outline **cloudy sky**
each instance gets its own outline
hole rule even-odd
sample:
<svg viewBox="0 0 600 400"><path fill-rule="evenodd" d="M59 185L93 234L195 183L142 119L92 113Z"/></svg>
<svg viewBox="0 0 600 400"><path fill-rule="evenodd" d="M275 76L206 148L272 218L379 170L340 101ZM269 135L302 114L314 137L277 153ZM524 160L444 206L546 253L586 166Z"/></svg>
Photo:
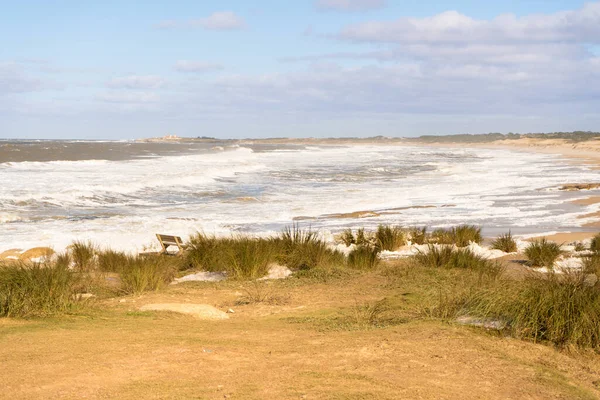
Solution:
<svg viewBox="0 0 600 400"><path fill-rule="evenodd" d="M600 1L532 0L493 2L474 0L409 2L397 0L268 0L172 1L0 0L0 138L131 138L167 135L228 137L411 136L426 134L600 130Z"/></svg>

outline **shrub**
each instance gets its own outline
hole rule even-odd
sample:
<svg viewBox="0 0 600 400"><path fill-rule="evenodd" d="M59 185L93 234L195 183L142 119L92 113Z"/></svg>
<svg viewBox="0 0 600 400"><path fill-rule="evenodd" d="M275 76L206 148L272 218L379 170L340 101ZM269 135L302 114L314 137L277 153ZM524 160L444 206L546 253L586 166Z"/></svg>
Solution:
<svg viewBox="0 0 600 400"><path fill-rule="evenodd" d="M590 245L590 250L594 252L600 252L600 234L598 234L592 238Z"/></svg>
<svg viewBox="0 0 600 400"><path fill-rule="evenodd" d="M82 271L91 271L94 267L94 258L96 251L96 247L90 242L74 241L70 246L70 254L74 265L77 270Z"/></svg>
<svg viewBox="0 0 600 400"><path fill-rule="evenodd" d="M347 264L350 268L360 270L370 270L376 267L379 261L378 256L379 250L368 247L360 246L355 249L348 255Z"/></svg>
<svg viewBox="0 0 600 400"><path fill-rule="evenodd" d="M544 239L533 241L525 250L525 254L529 260L530 264L533 266L545 267L552 269L555 262L562 253L559 245Z"/></svg>
<svg viewBox="0 0 600 400"><path fill-rule="evenodd" d="M376 242L376 246L381 250L394 251L403 246L406 245L406 235L404 231L399 227L392 227L384 225L379 225L375 235Z"/></svg>
<svg viewBox="0 0 600 400"><path fill-rule="evenodd" d="M586 250L585 245L581 242L575 242L574 245L574 250L577 252L581 252Z"/></svg>
<svg viewBox="0 0 600 400"><path fill-rule="evenodd" d="M159 255L161 256L133 256L127 257L127 261L120 271L123 289L126 293L135 294L139 294L145 291L156 290L173 280L176 270L177 270L175 260L168 256Z"/></svg>
<svg viewBox="0 0 600 400"><path fill-rule="evenodd" d="M510 282L510 285L501 285L480 293L471 300L468 309L481 316L500 320L506 323L514 336L535 341L548 341L558 346L574 345L580 347L600 348L600 290L598 286L591 286L585 282L585 274L577 273L570 273L562 276L552 274L548 277L530 277L522 282Z"/></svg>
<svg viewBox="0 0 600 400"><path fill-rule="evenodd" d="M506 234L501 235L494 240L492 244L492 248L495 249L500 250L504 252L509 253L517 252L518 248L517 249L517 244L512 235L510 231Z"/></svg>
<svg viewBox="0 0 600 400"><path fill-rule="evenodd" d="M0 317L23 317L44 316L67 311L75 303L73 298L76 282L76 278L73 272L63 265L52 265L12 263L8 264L0 264Z"/></svg>

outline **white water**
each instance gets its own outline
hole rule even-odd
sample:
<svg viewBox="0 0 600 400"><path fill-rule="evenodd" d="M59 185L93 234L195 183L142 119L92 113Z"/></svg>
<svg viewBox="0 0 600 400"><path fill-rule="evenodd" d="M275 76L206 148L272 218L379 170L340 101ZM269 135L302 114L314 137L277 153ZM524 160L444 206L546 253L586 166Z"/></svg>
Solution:
<svg viewBox="0 0 600 400"><path fill-rule="evenodd" d="M62 249L74 240L89 240L118 249L136 251L148 246L155 247L154 233L176 234L184 237L197 231L220 234L238 231L266 234L277 231L299 216L318 218L302 223L318 229L337 230L347 226L374 226L381 222L408 225L448 226L465 223L483 225L485 229L528 232L575 229L586 220L576 219L581 214L596 211L595 205L585 209L566 204L569 200L586 196L580 193L562 193L555 187L565 183L598 181L598 172L583 166L570 165L556 156L500 150L431 148L392 146L353 146L349 147L313 147L296 150L283 149L258 153L248 148L215 149L212 153L139 159L126 161L74 161L0 163L0 250L46 246ZM346 213L365 210L381 213L380 217L357 219L323 218L325 214ZM433 205L429 208L390 209Z"/></svg>

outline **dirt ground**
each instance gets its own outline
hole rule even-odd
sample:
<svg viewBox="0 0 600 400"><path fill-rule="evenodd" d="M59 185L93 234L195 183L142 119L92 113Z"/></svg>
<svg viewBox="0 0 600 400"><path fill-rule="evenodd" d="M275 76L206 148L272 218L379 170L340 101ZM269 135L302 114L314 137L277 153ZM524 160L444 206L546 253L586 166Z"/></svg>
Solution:
<svg viewBox="0 0 600 400"><path fill-rule="evenodd" d="M259 285L251 283L185 283L143 296L101 300L68 316L28 321L0 319L0 398L12 399L319 399L600 399L600 355L589 352L558 350L548 345L530 343L474 328L422 317L418 312L421 302L419 291L428 290L429 283L419 286L420 277L371 272L322 281L296 278ZM230 319L222 321L204 321L187 316L163 312L139 312L140 305L160 302L209 304L224 310L233 309ZM386 324L361 324L361 306L386 297L399 311ZM266 302L255 303L262 296Z"/></svg>

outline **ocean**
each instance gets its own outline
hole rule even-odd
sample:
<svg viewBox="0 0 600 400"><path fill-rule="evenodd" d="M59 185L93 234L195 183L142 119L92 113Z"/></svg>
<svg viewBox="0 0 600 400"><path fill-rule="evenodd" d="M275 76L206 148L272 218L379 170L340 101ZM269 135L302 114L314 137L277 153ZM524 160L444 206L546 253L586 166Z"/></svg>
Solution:
<svg viewBox="0 0 600 400"><path fill-rule="evenodd" d="M198 231L209 234L226 235L237 233L270 235L294 223L329 234L351 227L373 228L382 223L410 226L447 227L459 224L475 224L483 227L484 234L493 235L511 230L515 234L557 231L581 231L586 220L578 217L597 210L597 206L574 206L570 201L586 197L591 193L558 191L558 186L568 183L598 182L598 171L555 155L498 149L410 146L398 144L270 144L262 142L198 141L155 143L128 141L4 141L0 142L0 252L8 249L47 246L62 250L74 240L90 240L101 246L133 252L156 247L155 232L185 237Z"/></svg>

